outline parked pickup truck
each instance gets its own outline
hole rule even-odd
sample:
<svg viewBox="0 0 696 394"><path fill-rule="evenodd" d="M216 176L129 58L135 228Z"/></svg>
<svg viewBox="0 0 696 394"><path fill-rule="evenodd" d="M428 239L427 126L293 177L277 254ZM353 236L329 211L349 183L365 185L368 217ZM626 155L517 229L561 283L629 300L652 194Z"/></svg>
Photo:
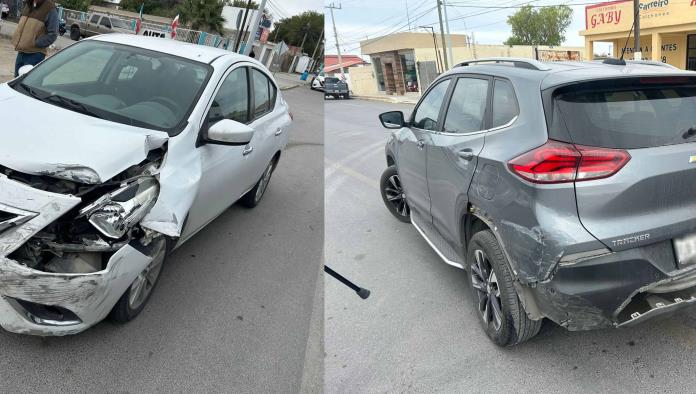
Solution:
<svg viewBox="0 0 696 394"><path fill-rule="evenodd" d="M88 37L101 34L116 33L135 34L130 25L125 21L114 16L100 13L89 13L83 22L78 15L66 15L66 24L70 26L70 39L77 41L82 37Z"/></svg>
<svg viewBox="0 0 696 394"><path fill-rule="evenodd" d="M324 81L324 87L325 97L330 96L336 99L341 98L350 98L350 93L348 85L345 81L335 77L326 77Z"/></svg>

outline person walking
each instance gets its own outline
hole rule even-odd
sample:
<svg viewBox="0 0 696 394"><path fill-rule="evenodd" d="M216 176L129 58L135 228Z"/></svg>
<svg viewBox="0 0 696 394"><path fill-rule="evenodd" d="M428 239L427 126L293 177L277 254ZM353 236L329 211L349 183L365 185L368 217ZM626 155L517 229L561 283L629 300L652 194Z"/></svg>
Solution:
<svg viewBox="0 0 696 394"><path fill-rule="evenodd" d="M25 65L35 65L45 59L47 52L47 48L56 41L58 35L59 17L53 0L25 0L24 5L19 22L15 31L11 42L18 53L15 64L15 78L19 73L19 68Z"/></svg>

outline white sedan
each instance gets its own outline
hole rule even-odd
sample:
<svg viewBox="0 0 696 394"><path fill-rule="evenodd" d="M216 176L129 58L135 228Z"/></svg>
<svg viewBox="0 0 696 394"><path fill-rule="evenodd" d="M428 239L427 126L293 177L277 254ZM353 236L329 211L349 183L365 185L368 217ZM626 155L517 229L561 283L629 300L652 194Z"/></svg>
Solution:
<svg viewBox="0 0 696 394"><path fill-rule="evenodd" d="M291 115L278 87L266 68L253 59L219 49L142 36L110 34L78 42L34 67L25 66L16 80L0 85L0 116L4 119L0 134L0 325L11 332L41 335L64 335L80 332L109 316L117 322L128 322L141 312L157 281L168 253L183 243L237 201L250 208L259 204L287 141Z"/></svg>

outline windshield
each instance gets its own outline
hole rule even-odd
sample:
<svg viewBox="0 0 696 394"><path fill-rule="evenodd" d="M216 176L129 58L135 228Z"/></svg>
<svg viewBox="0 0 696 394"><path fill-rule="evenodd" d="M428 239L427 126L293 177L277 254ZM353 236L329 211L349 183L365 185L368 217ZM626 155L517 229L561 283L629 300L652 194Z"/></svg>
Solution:
<svg viewBox="0 0 696 394"><path fill-rule="evenodd" d="M123 21L119 19L113 18L111 20L112 24L112 27L117 28L126 29L130 29L130 26L129 26Z"/></svg>
<svg viewBox="0 0 696 394"><path fill-rule="evenodd" d="M551 128L565 129L574 143L592 146L627 149L652 147L696 141L696 90L696 79L677 77L660 77L656 78L627 78L620 80L600 81L578 84L557 90L554 95L554 110Z"/></svg>
<svg viewBox="0 0 696 394"><path fill-rule="evenodd" d="M211 66L158 52L117 44L94 41L84 41L69 47L46 60L12 86L17 90L47 102L78 112L121 123L161 130L176 134L188 116L209 76Z"/></svg>

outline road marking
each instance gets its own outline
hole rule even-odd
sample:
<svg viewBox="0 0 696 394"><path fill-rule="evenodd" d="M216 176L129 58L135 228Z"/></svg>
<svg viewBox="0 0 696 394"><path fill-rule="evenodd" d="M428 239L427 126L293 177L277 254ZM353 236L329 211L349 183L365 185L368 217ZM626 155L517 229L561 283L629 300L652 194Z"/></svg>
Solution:
<svg viewBox="0 0 696 394"><path fill-rule="evenodd" d="M363 174L352 168L330 160L325 158L325 164L335 166L337 170L355 179L372 188L379 190L379 182L375 179L369 177ZM328 181L331 182L331 180Z"/></svg>
<svg viewBox="0 0 696 394"><path fill-rule="evenodd" d="M373 154L382 150L378 148L384 148L385 142L383 141L379 141L375 143L370 145L369 145L350 154L344 157L340 160L334 163L330 166L325 168L325 179L328 179L339 167L347 164L351 162L356 159L363 157L369 154Z"/></svg>

